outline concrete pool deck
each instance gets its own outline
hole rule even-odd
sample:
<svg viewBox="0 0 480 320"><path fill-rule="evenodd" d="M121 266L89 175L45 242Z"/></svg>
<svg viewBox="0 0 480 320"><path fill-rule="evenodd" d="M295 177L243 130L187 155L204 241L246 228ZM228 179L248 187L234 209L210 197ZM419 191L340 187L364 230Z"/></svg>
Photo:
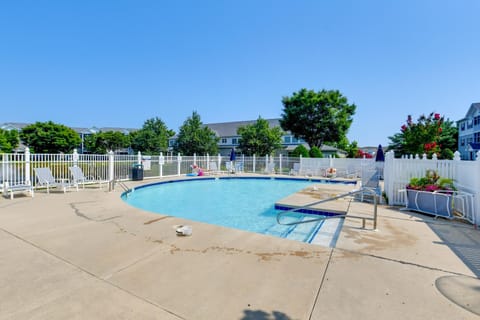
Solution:
<svg viewBox="0 0 480 320"><path fill-rule="evenodd" d="M14 200L0 198L0 319L273 319L479 319L480 308L480 232L468 224L431 218L386 206L379 206L378 230L362 229L360 220L346 218L335 248L329 248L154 214L133 208L120 199L120 191L108 192L104 189L87 188L78 192L35 192L35 198L16 196ZM187 223L193 226L193 235L189 237L176 237L175 226ZM371 204L357 203L350 209L356 212L373 210Z"/></svg>

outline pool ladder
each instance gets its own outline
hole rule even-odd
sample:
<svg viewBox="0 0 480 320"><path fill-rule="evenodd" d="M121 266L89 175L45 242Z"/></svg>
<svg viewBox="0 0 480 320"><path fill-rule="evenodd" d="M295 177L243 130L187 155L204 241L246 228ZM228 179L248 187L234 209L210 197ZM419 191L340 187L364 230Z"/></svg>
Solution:
<svg viewBox="0 0 480 320"><path fill-rule="evenodd" d="M276 219L278 224L290 226L291 225L295 225L320 221L329 219L340 218L345 218L349 210L352 199L351 199L346 211L344 214L340 214L333 216L323 216L319 218L290 222L282 222L281 217L289 213L295 212L299 210L311 208L312 206L327 202L332 201L343 198L352 197L355 195L362 195L362 199L364 194L373 195L374 210L373 211L373 217L365 217L350 215L347 216L350 218L356 218L362 220L362 228L365 228L366 220L373 220L373 229L376 230L377 226L377 216L378 194L375 188L362 187L364 188L354 190L349 192L338 195L333 197L310 203L301 207L292 208L292 209L280 212L277 214Z"/></svg>
<svg viewBox="0 0 480 320"><path fill-rule="evenodd" d="M119 180L114 180L109 183L110 187L109 188L110 191L114 191L117 184L123 189L127 197L128 197L129 193L133 192L134 191L133 187L132 189L128 188L128 187L123 181Z"/></svg>

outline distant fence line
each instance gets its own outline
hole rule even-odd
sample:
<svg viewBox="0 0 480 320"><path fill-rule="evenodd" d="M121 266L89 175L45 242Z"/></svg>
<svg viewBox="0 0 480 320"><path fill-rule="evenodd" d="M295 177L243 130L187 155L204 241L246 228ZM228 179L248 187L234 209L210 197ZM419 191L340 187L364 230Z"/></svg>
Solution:
<svg viewBox="0 0 480 320"><path fill-rule="evenodd" d="M213 155L195 155L191 156L173 155L142 155L139 151L138 155L121 155L112 153L104 154L80 154L75 151L71 154L38 154L30 153L27 147L25 154L0 154L1 163L0 182L9 181L15 183L29 183L35 186L34 168L49 167L56 179L70 179L70 173L68 168L72 166L80 166L85 175L102 181L125 180L130 179L133 165L142 163L145 179L184 175L192 172L192 168L194 164L209 171L214 164L218 171L226 171L230 160L229 156ZM328 167L335 167L339 173L354 170L361 172L362 167L372 163L372 159L316 158L288 157L280 155L276 157L264 156L250 156L238 155L235 162L242 172L253 173L268 173L319 176L324 175Z"/></svg>
<svg viewBox="0 0 480 320"><path fill-rule="evenodd" d="M35 186L34 168L43 167L49 167L56 179L70 179L70 173L67 167L76 166L81 167L85 175L103 181L126 180L131 179L133 164L143 164L144 179L179 176L191 173L193 163L209 171L214 164L216 169L227 172L227 166L230 160L229 156L213 155L195 155L191 156L173 155L144 155L140 153L136 155L100 154L79 154L75 151L71 154L31 154L27 148L25 154L0 154L1 164L0 181L4 186L6 181L13 183L29 183ZM459 190L471 194L473 198L473 223L478 224L480 220L480 151L476 161L468 161L460 160L460 155L457 150L454 160L427 159L426 156L407 157L399 159L394 158L393 152L386 152L384 165L383 163L384 193L390 205L405 205L405 193L399 192L405 188L411 178L424 176L427 169L432 169L437 171L441 177L451 178ZM379 165L372 159L332 158L308 158L279 156L275 157L263 156L262 157L237 155L236 163L240 165L241 171L248 173L290 174L304 176L327 176L327 168L335 168L338 177L360 178L364 170Z"/></svg>

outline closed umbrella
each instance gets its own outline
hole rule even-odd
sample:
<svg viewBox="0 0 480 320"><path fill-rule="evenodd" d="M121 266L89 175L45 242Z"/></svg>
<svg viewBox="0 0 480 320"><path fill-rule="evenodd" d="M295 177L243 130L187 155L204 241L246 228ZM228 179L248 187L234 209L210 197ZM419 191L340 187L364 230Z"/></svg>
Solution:
<svg viewBox="0 0 480 320"><path fill-rule="evenodd" d="M234 167L235 169L234 163L236 159L236 154L234 148L232 148L231 151L230 155L231 169L230 167L231 172L234 172Z"/></svg>
<svg viewBox="0 0 480 320"><path fill-rule="evenodd" d="M383 174L384 164L385 158L382 146L380 145L379 144L377 151L375 159L377 171L377 173L380 179L383 179Z"/></svg>
<svg viewBox="0 0 480 320"><path fill-rule="evenodd" d="M375 159L376 162L384 162L385 160L383 149L381 145L379 145L377 151Z"/></svg>

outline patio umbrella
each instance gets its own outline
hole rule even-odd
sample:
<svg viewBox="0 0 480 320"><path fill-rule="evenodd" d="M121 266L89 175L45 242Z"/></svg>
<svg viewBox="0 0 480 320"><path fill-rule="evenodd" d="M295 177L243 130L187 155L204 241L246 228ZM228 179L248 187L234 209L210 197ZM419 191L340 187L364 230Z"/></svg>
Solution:
<svg viewBox="0 0 480 320"><path fill-rule="evenodd" d="M383 149L381 145L379 145L376 153L375 161L378 162L384 162L385 160Z"/></svg>
<svg viewBox="0 0 480 320"><path fill-rule="evenodd" d="M234 148L232 148L231 151L230 155L231 167L230 169L232 173L234 170L234 163L236 159L236 154Z"/></svg>
<svg viewBox="0 0 480 320"><path fill-rule="evenodd" d="M377 170L378 175L380 179L383 179L383 171L384 163L385 159L383 150L381 145L379 145L377 151L375 159Z"/></svg>

